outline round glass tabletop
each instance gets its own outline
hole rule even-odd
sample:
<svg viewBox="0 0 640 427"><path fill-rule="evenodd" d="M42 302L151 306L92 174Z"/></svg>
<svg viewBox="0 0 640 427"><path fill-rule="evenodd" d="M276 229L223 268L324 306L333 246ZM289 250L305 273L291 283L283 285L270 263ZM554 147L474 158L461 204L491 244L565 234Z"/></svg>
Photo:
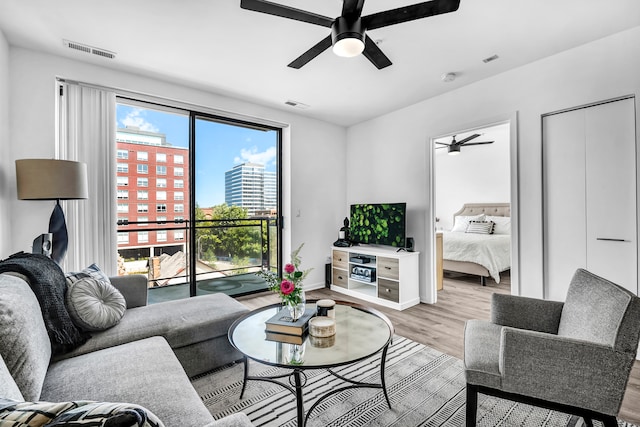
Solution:
<svg viewBox="0 0 640 427"><path fill-rule="evenodd" d="M336 333L333 337L319 338L311 336L293 337L293 341L300 339L300 343L285 342L268 340L265 331L265 321L272 317L282 306L278 304L269 306L253 311L238 319L230 328L229 339L233 346L249 358L261 363L288 368L296 367L312 369L317 368L326 368L351 363L373 355L385 348L391 341L393 328L389 320L381 313L363 306L346 304L338 302L335 307ZM315 303L306 305L315 309Z"/></svg>

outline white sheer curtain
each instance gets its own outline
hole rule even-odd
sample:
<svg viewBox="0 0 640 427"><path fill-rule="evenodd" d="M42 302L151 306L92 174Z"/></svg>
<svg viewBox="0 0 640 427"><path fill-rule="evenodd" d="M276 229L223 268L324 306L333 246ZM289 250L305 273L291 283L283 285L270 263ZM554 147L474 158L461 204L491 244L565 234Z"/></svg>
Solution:
<svg viewBox="0 0 640 427"><path fill-rule="evenodd" d="M58 155L60 159L80 161L87 164L89 199L64 202L63 206L69 231L69 248L62 267L64 271L77 271L94 263L109 275L117 274L116 189L116 152L115 135L116 131L115 94L104 90L73 84L60 83L63 90L59 106L59 126Z"/></svg>

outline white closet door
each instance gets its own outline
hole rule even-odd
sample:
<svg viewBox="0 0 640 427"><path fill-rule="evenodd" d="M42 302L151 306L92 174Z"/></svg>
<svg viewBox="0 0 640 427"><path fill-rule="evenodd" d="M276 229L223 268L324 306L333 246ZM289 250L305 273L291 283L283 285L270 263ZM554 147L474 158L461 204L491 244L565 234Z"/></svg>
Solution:
<svg viewBox="0 0 640 427"><path fill-rule="evenodd" d="M637 294L637 242L636 219L636 159L634 99L626 99L585 109L586 119L586 209L588 217L587 226L587 267L590 271L624 287Z"/></svg>
<svg viewBox="0 0 640 427"><path fill-rule="evenodd" d="M544 236L545 288L545 298L564 302L570 280L578 267L586 268L586 258L585 169L585 110L575 110L569 112L543 117Z"/></svg>

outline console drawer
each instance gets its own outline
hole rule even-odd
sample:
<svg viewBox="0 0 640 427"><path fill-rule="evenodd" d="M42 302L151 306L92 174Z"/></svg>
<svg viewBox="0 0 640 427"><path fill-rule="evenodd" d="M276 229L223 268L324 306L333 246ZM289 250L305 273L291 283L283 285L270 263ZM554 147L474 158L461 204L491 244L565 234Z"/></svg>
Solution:
<svg viewBox="0 0 640 427"><path fill-rule="evenodd" d="M348 262L349 256L347 252L337 250L333 250L332 259L332 266L335 268L339 268L347 270L348 268Z"/></svg>
<svg viewBox="0 0 640 427"><path fill-rule="evenodd" d="M348 274L346 270L339 270L334 268L332 271L332 284L338 286L345 288L349 287L348 286Z"/></svg>
<svg viewBox="0 0 640 427"><path fill-rule="evenodd" d="M395 259L383 257L378 257L377 263L378 269L378 276L390 279L399 280L399 263L398 259Z"/></svg>
<svg viewBox="0 0 640 427"><path fill-rule="evenodd" d="M378 297L391 301L395 302L399 302L399 282L378 278Z"/></svg>

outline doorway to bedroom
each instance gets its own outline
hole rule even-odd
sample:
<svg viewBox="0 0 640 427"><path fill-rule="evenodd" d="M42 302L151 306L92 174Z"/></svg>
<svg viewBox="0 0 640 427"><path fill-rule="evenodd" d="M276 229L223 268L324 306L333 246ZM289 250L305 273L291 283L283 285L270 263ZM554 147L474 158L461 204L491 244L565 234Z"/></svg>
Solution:
<svg viewBox="0 0 640 427"><path fill-rule="evenodd" d="M440 290L452 285L465 287L482 286L493 286L509 289L511 285L511 263L512 245L511 222L512 168L511 120L499 123L466 129L432 138L433 180L433 195L434 259L436 289Z"/></svg>

